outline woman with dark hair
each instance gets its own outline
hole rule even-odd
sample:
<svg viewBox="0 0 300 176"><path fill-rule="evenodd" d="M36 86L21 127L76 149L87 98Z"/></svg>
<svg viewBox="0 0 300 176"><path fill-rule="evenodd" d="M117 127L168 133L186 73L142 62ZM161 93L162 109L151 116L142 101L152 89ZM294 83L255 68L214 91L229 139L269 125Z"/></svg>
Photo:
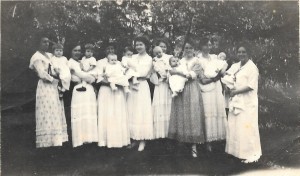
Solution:
<svg viewBox="0 0 300 176"><path fill-rule="evenodd" d="M36 123L36 148L55 146L62 146L62 143L68 141L67 128L63 101L59 99L59 95L57 87L59 82L57 77L52 74L53 73L52 64L50 60L52 55L47 52L49 45L49 39L46 37L42 37L39 44L39 48L37 52L31 57L29 68L35 71L39 78L36 94L36 107L35 111Z"/></svg>
<svg viewBox="0 0 300 176"><path fill-rule="evenodd" d="M128 113L126 101L126 96L124 90L122 86L118 86L116 90L112 90L105 74L106 68L108 64L108 56L106 58L99 60L97 65L98 73L98 83L100 80L100 86L98 94L98 146L106 146L109 148L120 148L130 144L130 137L128 121ZM109 45L106 49L107 56L111 55L115 53L114 47ZM116 64L121 64L118 60Z"/></svg>
<svg viewBox="0 0 300 176"><path fill-rule="evenodd" d="M216 57L218 56L210 53L212 46L211 42L208 38L204 38L200 40L200 48L202 53L198 55L201 66L203 70L203 76L200 80L200 85L203 98L205 117L206 140L207 144L207 150L210 151L212 150L210 143L213 141L224 140L226 136L226 130L225 126L226 120L226 115L224 102L224 98L222 94L222 86L220 80L223 73L220 71L216 74L216 76L212 78L208 78L205 74L211 67L222 64L223 69L220 70L225 70L227 66L227 64Z"/></svg>
<svg viewBox="0 0 300 176"><path fill-rule="evenodd" d="M188 40L184 47L184 57L180 60L180 64L186 66L189 74L186 76L188 80L185 84L184 90L172 99L171 111L169 129L168 138L174 139L178 141L192 144L191 152L193 157L197 157L197 151L196 144L205 143L204 126L204 113L202 96L200 91L200 87L197 79L198 77L202 78L202 74L198 58L194 57L194 43L192 40ZM172 70L169 74L177 74L182 76L182 73Z"/></svg>
<svg viewBox="0 0 300 176"><path fill-rule="evenodd" d="M135 70L139 75L138 79L139 83L137 87L138 90L132 89L130 94L128 95L127 100L129 119L130 135L132 139L140 141L138 151L143 151L145 146L145 140L149 140L153 139L153 119L151 107L151 98L149 86L147 80L150 76L152 68L152 59L147 53L150 44L149 40L145 37L137 37L135 40L135 48L139 54L132 55L132 64L130 64L130 67Z"/></svg>
<svg viewBox="0 0 300 176"><path fill-rule="evenodd" d="M156 44L161 48L163 52L160 57L156 56L153 61L154 69L157 75L161 78L156 84L154 90L152 106L152 110L154 123L154 138L158 139L159 138L166 138L168 135L169 121L170 119L171 103L172 100L171 93L167 79L167 70L165 69L162 70L160 66L161 64L165 66L163 67L169 68L169 59L173 56L171 55L167 55L166 53L168 44L164 41L163 40L159 40Z"/></svg>
<svg viewBox="0 0 300 176"><path fill-rule="evenodd" d="M72 49L72 56L69 60L69 67L72 75L71 79L75 86L72 93L71 108L71 119L72 137L72 141L73 147L81 146L85 143L98 142L97 127L97 106L96 95L93 87L91 84L96 80L93 76L87 73L82 71L80 65L80 61L82 54L80 45L75 45ZM76 89L81 87L81 82L86 80L86 91L79 91Z"/></svg>
<svg viewBox="0 0 300 176"><path fill-rule="evenodd" d="M232 98L229 104L230 109L229 110L227 130L226 139L226 152L234 156L243 160L243 162L248 163L254 162L258 160L262 154L261 147L259 132L258 121L258 98L257 93L259 72L256 66L250 58L248 45L242 44L238 49L237 54L238 59L239 58L240 62L233 64L231 68L227 71L234 77L234 87L230 90L230 95ZM234 99L239 102L237 107L235 106Z"/></svg>
<svg viewBox="0 0 300 176"><path fill-rule="evenodd" d="M159 39L155 42L155 46L160 46L162 48L163 52L163 53L167 55L170 49L170 46L166 39Z"/></svg>

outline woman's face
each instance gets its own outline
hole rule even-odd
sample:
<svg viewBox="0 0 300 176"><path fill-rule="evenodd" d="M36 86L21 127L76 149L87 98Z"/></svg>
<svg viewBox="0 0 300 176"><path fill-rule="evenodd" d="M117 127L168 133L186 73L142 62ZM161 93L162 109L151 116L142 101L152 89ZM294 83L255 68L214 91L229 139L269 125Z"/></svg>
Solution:
<svg viewBox="0 0 300 176"><path fill-rule="evenodd" d="M72 51L72 58L76 60L78 60L81 56L82 52L81 54L81 46L77 45L79 46L74 47Z"/></svg>
<svg viewBox="0 0 300 176"><path fill-rule="evenodd" d="M139 54L144 53L146 51L146 47L144 43L140 41L137 41L135 47L135 48Z"/></svg>
<svg viewBox="0 0 300 176"><path fill-rule="evenodd" d="M248 61L248 57L247 50L246 51L245 47L240 47L237 52L237 56L239 60L243 63L246 63Z"/></svg>
<svg viewBox="0 0 300 176"><path fill-rule="evenodd" d="M106 52L107 56L109 54L115 54L115 50L113 46L110 46L106 48Z"/></svg>
<svg viewBox="0 0 300 176"><path fill-rule="evenodd" d="M202 46L201 51L202 49L202 53L206 53L206 54L210 53L210 52L212 48L212 44L209 40L208 43L206 45Z"/></svg>
<svg viewBox="0 0 300 176"><path fill-rule="evenodd" d="M167 52L167 45L165 43L161 42L160 41L159 45L161 48L164 54L165 53Z"/></svg>
<svg viewBox="0 0 300 176"><path fill-rule="evenodd" d="M49 46L49 39L45 37L41 39L40 44L39 50L40 48L40 50L45 52L46 51L48 50Z"/></svg>
<svg viewBox="0 0 300 176"><path fill-rule="evenodd" d="M194 48L191 44L187 43L186 44L184 48L184 52L186 57L193 57L194 55Z"/></svg>

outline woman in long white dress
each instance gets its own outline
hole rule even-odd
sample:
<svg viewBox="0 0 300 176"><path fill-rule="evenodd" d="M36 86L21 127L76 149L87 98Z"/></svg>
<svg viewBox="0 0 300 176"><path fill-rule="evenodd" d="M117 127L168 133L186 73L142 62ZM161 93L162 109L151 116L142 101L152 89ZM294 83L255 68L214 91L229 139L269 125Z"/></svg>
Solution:
<svg viewBox="0 0 300 176"><path fill-rule="evenodd" d="M156 139L161 138L165 138L168 136L169 120L170 120L171 104L172 100L171 93L167 79L166 78L161 81L160 80L156 86L155 84L153 99L152 105L152 109L154 124L154 138ZM169 59L173 56L171 55L166 54L167 50L167 46L168 46L166 42L162 40L161 40L157 42L157 46L161 47L163 53L161 58L156 58L156 62L162 62L166 65L169 66ZM154 68L155 72L160 72L156 74L166 74L164 75L159 75L162 76L167 76L167 72L166 71L162 73L158 70L157 71L155 66Z"/></svg>
<svg viewBox="0 0 300 176"><path fill-rule="evenodd" d="M119 85L117 90L111 90L110 84L104 76L105 72L105 68L108 63L107 57L98 61L97 66L99 77L99 81L101 77L100 88L98 94L98 133L99 139L98 146L106 146L109 148L119 148L130 144L130 136L128 122L128 112L125 93L122 86L119 87ZM121 64L120 62L116 64Z"/></svg>
<svg viewBox="0 0 300 176"><path fill-rule="evenodd" d="M132 55L132 62L129 66L136 71L139 75L138 79L139 83L137 87L139 90L132 89L130 94L128 95L127 100L128 109L129 117L130 135L132 139L140 141L138 151L143 151L145 146L145 140L150 140L154 138L153 131L153 120L151 102L151 98L149 85L147 81L150 75L152 68L152 58L147 54L146 50L149 46L149 42L147 38L143 37L138 37L135 41L135 48L139 54Z"/></svg>
<svg viewBox="0 0 300 176"><path fill-rule="evenodd" d="M49 46L49 40L47 37L43 37L40 41L40 46L38 50L31 58L29 68L35 71L39 78L36 94L36 107L35 111L36 125L36 148L55 146L62 146L62 143L68 141L67 128L63 101L59 99L58 88L57 90L58 82L58 78L55 78L51 73L51 69L52 63L50 62L51 54L46 52Z"/></svg>
<svg viewBox="0 0 300 176"><path fill-rule="evenodd" d="M93 86L90 84L96 80L93 76L89 75L81 70L79 61L81 54L81 48L79 45L72 48L72 58L69 59L69 66L71 73L72 77L71 79L76 85L73 90L71 104L71 121L72 137L72 141L73 147L81 146L85 143L98 142L97 123L97 106L96 95ZM86 87L86 91L76 91L81 85L82 80L86 81L87 83Z"/></svg>
<svg viewBox="0 0 300 176"><path fill-rule="evenodd" d="M220 80L221 76L219 75L213 78L209 78L205 77L206 69L210 69L210 66L218 65L220 61L215 54L209 54L211 49L211 43L208 38L204 38L200 40L200 48L202 53L198 55L200 64L201 64L204 73L204 77L200 81L200 85L203 99L205 119L205 126L206 134L207 150L210 151L212 150L210 142L215 141L224 140L226 136L226 130L225 126L226 120L226 115L224 97L222 94L222 86ZM222 67L227 67L227 65L224 61L224 66Z"/></svg>
<svg viewBox="0 0 300 176"><path fill-rule="evenodd" d="M235 113L237 112L229 110L227 131L226 140L226 152L238 158L243 159L243 162L250 163L258 160L262 154L261 150L261 146L259 133L258 120L258 98L257 93L259 72L256 66L253 61L249 59L248 52L248 48L243 45L238 48L237 55L240 61L240 62L233 64L230 71L235 73L235 87L230 93L231 98L238 95L244 106L240 113Z"/></svg>

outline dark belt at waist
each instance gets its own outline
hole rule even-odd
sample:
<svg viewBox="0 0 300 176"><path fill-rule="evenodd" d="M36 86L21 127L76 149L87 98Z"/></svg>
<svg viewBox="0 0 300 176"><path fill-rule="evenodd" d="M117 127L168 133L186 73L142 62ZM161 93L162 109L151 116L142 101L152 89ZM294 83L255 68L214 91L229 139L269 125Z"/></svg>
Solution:
<svg viewBox="0 0 300 176"><path fill-rule="evenodd" d="M110 87L110 83L105 83L103 82L100 84L100 88L101 86L105 86L108 87L106 86ZM121 86L116 84L117 87L124 87L122 86Z"/></svg>
<svg viewBox="0 0 300 176"><path fill-rule="evenodd" d="M110 83L101 82L100 86L110 86Z"/></svg>
<svg viewBox="0 0 300 176"><path fill-rule="evenodd" d="M148 79L149 78L143 77L138 77L137 80L140 81L144 81Z"/></svg>

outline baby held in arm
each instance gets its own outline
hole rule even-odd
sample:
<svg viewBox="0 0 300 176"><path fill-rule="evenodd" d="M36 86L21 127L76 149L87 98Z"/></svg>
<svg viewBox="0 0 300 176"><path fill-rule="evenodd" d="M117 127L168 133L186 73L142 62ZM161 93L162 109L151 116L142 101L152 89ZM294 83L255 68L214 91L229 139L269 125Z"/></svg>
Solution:
<svg viewBox="0 0 300 176"><path fill-rule="evenodd" d="M81 59L80 64L81 70L91 75L96 78L97 77L96 64L97 64L96 60L93 56L94 50L94 46L91 44L86 44L85 47L85 56ZM86 86L87 82L83 80L81 84L82 84L82 87L75 89L78 91L86 91Z"/></svg>
<svg viewBox="0 0 300 176"><path fill-rule="evenodd" d="M243 95L238 94L230 98L229 101L229 111L235 114L236 115L240 113L240 112L244 110L245 106L243 99L239 97ZM236 89L236 80L235 73L239 71L238 70L233 73L232 74L231 70L228 70L225 74L223 78L221 78L221 82L231 91L235 89Z"/></svg>
<svg viewBox="0 0 300 176"><path fill-rule="evenodd" d="M223 52L222 52L217 56L218 60L213 64L208 64L205 69L204 72L204 76L207 78L214 78L218 76L222 75L226 72L226 68L228 68L223 66L226 64L226 54Z"/></svg>
<svg viewBox="0 0 300 176"><path fill-rule="evenodd" d="M120 62L118 62L117 57L118 56L114 54L110 54L107 56L108 62L108 63L105 68L105 72L104 74L107 78L107 80L110 84L111 89L114 91L118 90L118 88L116 85L122 86L124 89L125 93L130 93L129 86L128 78L125 74L125 70L122 66Z"/></svg>
<svg viewBox="0 0 300 176"><path fill-rule="evenodd" d="M187 66L183 64L180 64L179 59L175 57L171 57L169 60L169 63L171 67L169 73L170 73L169 80L169 85L172 92L172 97L176 97L178 94L179 93L183 91L185 84L185 83L188 79L186 78L191 76L190 75L188 71Z"/></svg>
<svg viewBox="0 0 300 176"><path fill-rule="evenodd" d="M128 79L132 79L132 87L134 90L138 90L138 86L139 82L138 79L139 75L136 71L132 56L133 54L133 49L130 47L125 47L124 54L123 52L123 57L121 63L124 68L125 68L125 74Z"/></svg>
<svg viewBox="0 0 300 176"><path fill-rule="evenodd" d="M163 51L162 51L161 47L157 46L155 48L154 46L153 52L155 57L153 59L153 63L154 69L157 73L158 77L159 77L158 82L161 82L165 80L166 78L167 80L167 73L170 67L163 61L165 60L162 60Z"/></svg>
<svg viewBox="0 0 300 176"><path fill-rule="evenodd" d="M61 98L63 97L63 93L67 90L69 90L70 83L71 79L71 75L70 70L68 66L68 62L67 58L63 56L63 45L61 44L54 44L53 47L53 57L50 59L53 65L53 70L52 72L59 77L59 82L58 87L59 97Z"/></svg>

